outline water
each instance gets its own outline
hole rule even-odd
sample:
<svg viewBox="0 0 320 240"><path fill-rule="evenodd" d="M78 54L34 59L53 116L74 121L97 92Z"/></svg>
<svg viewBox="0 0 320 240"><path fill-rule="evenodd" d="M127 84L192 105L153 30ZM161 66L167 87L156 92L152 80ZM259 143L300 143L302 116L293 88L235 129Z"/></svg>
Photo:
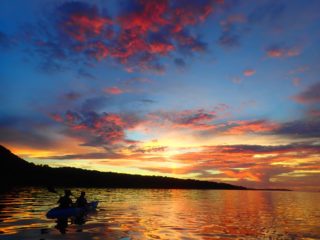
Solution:
<svg viewBox="0 0 320 240"><path fill-rule="evenodd" d="M162 190L156 189L152 190L134 189L81 189L86 191L88 200L100 200L98 209L87 216L84 224L74 224L69 220L66 233L62 234L56 227L56 220L46 219L45 214L50 208L54 207L59 196L49 192L45 189L35 188L23 188L0 195L0 240L67 239L120 239L124 240L135 239L202 239L206 240L215 239L320 239L320 193L292 192L242 191L198 190ZM71 189L75 195L79 193L80 189ZM61 194L63 189L57 189Z"/></svg>

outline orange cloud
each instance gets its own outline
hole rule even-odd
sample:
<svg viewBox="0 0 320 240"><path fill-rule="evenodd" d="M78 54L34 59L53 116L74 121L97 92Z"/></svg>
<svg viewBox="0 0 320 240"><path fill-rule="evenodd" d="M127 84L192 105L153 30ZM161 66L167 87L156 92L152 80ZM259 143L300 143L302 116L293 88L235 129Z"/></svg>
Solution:
<svg viewBox="0 0 320 240"><path fill-rule="evenodd" d="M227 179L231 178L235 181L241 183L245 181L250 181L261 186L270 186L270 179L278 179L279 175L295 171L299 169L303 170L310 169L317 169L319 165L319 159L317 159L318 147L310 144L299 143L301 144L294 144L273 146L253 145L231 145L209 146L203 147L196 152L188 152L172 156L171 159L187 165L178 171L185 173L183 174L197 173L201 176L207 179ZM210 171L214 172L210 175Z"/></svg>
<svg viewBox="0 0 320 240"><path fill-rule="evenodd" d="M249 133L254 133L269 132L278 129L280 125L274 122L270 122L265 120L247 121L243 120L244 121L232 121L228 123L228 129L223 133L228 134L233 134L235 135Z"/></svg>
<svg viewBox="0 0 320 240"><path fill-rule="evenodd" d="M226 174L227 177L235 178L241 180L246 179L244 180L254 181L258 182L261 181L260 175L259 173L255 173L255 174L248 171L237 171L227 170L223 170L223 173Z"/></svg>

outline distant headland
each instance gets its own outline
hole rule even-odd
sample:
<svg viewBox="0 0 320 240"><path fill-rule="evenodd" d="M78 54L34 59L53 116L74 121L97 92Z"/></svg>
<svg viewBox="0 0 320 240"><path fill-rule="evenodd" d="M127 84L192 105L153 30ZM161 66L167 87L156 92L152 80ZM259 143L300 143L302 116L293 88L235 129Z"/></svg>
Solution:
<svg viewBox="0 0 320 240"><path fill-rule="evenodd" d="M246 190L247 188L230 184L206 181L202 181L190 179L180 179L167 177L134 175L109 172L102 172L69 167L54 168L47 166L33 164L22 159L14 154L6 148L0 145L0 186L6 187L15 186L49 186L72 187L94 187L117 188L148 188L179 189L219 189L242 190Z"/></svg>

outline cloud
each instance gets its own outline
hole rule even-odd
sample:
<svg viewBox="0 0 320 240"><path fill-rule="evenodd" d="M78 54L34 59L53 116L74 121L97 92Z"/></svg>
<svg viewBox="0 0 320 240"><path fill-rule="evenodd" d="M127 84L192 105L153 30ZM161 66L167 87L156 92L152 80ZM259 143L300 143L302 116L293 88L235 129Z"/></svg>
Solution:
<svg viewBox="0 0 320 240"><path fill-rule="evenodd" d="M150 83L154 82L150 79L148 78L136 77L132 77L134 78L130 78L124 81L124 85L128 86L133 85L135 85L139 83L142 84Z"/></svg>
<svg viewBox="0 0 320 240"><path fill-rule="evenodd" d="M149 99L141 99L140 101L147 104L152 104L156 102L156 101Z"/></svg>
<svg viewBox="0 0 320 240"><path fill-rule="evenodd" d="M149 84L153 82L151 79L139 77L132 77L134 78L125 79L121 80L118 85L119 86L113 86L104 88L103 91L103 92L108 94L109 95L120 95L126 93L139 93L147 91L147 88Z"/></svg>
<svg viewBox="0 0 320 240"><path fill-rule="evenodd" d="M309 116L314 117L320 117L320 109L310 109L308 112Z"/></svg>
<svg viewBox="0 0 320 240"><path fill-rule="evenodd" d="M249 171L237 170L223 170L222 172L228 177L234 178L236 179L243 180L243 179L257 182L261 181L260 173L253 173Z"/></svg>
<svg viewBox="0 0 320 240"><path fill-rule="evenodd" d="M109 96L98 96L96 97L88 98L82 103L81 110L82 112L95 111L97 112L111 104L113 104L112 103Z"/></svg>
<svg viewBox="0 0 320 240"><path fill-rule="evenodd" d="M110 18L101 14L99 10L96 6L81 2L68 2L63 4L58 8L59 20L59 24L60 30L79 42L84 42L88 39L94 38L98 36L105 31L108 25L113 24Z"/></svg>
<svg viewBox="0 0 320 240"><path fill-rule="evenodd" d="M175 58L174 61L175 65L179 67L180 68L185 68L186 66L186 62L181 58Z"/></svg>
<svg viewBox="0 0 320 240"><path fill-rule="evenodd" d="M224 134L239 135L249 133L269 133L273 131L279 127L279 124L265 120L256 120L252 121L243 120L239 121L231 121L226 124L222 129Z"/></svg>
<svg viewBox="0 0 320 240"><path fill-rule="evenodd" d="M222 29L222 32L218 40L218 42L221 46L229 48L232 48L240 46L240 39L244 32L241 25L239 24L243 24L247 22L246 16L242 14L234 14L228 16L219 22Z"/></svg>
<svg viewBox="0 0 320 240"><path fill-rule="evenodd" d="M310 153L317 153L318 149L318 146L310 144L311 143L305 142L298 142L300 143L295 143L284 145L230 145L210 146L203 147L208 151L212 152L229 153L254 154L267 154L271 153L275 154L279 154L291 152L302 152L306 151Z"/></svg>
<svg viewBox="0 0 320 240"><path fill-rule="evenodd" d="M311 104L320 103L320 82L317 82L309 87L305 90L299 94L293 97L294 100L299 103L306 104Z"/></svg>
<svg viewBox="0 0 320 240"><path fill-rule="evenodd" d="M63 119L63 123L65 127L64 134L73 137L83 140L83 146L95 146L102 147L107 145L124 144L129 144L135 142L130 140L131 139L126 139L126 133L125 131L134 127L138 124L140 120L135 116L131 114L100 113L97 113L93 111L79 112L71 111L69 110L57 120L61 123L61 118Z"/></svg>
<svg viewBox="0 0 320 240"><path fill-rule="evenodd" d="M147 146L142 147L134 145L130 145L128 148L131 152L136 153L144 153L142 154L149 153L160 153L166 151L168 147L166 146L146 147Z"/></svg>
<svg viewBox="0 0 320 240"><path fill-rule="evenodd" d="M253 69L246 69L243 71L243 75L248 77L253 75L257 72Z"/></svg>
<svg viewBox="0 0 320 240"><path fill-rule="evenodd" d="M47 149L50 147L55 147L58 145L56 141L46 134L42 133L40 129L35 129L34 127L31 131L29 125L28 128L30 129L23 130L13 127L9 128L0 126L0 140L2 144L10 146L20 147L24 147L40 149Z"/></svg>
<svg viewBox="0 0 320 240"><path fill-rule="evenodd" d="M240 36L237 34L227 31L225 33L224 31L218 40L219 44L225 47L233 48L236 47L240 46Z"/></svg>
<svg viewBox="0 0 320 240"><path fill-rule="evenodd" d="M93 80L97 78L92 74L88 72L81 68L81 69L78 70L78 75L86 79L90 79Z"/></svg>
<svg viewBox="0 0 320 240"><path fill-rule="evenodd" d="M54 138L50 134L49 123L43 122L35 117L32 120L24 116L0 116L0 142L5 145L11 146L11 145L23 147L42 149L46 149L50 147L56 147L58 144Z"/></svg>
<svg viewBox="0 0 320 240"><path fill-rule="evenodd" d="M71 160L76 159L80 160L95 159L120 159L125 157L126 156L121 154L110 152L92 152L94 153L75 154L58 155L54 155L43 157L39 157L36 159L45 159L64 160Z"/></svg>
<svg viewBox="0 0 320 240"><path fill-rule="evenodd" d="M72 91L71 91L67 93L63 96L66 100L70 101L79 100L77 99L81 98L82 95L80 93Z"/></svg>
<svg viewBox="0 0 320 240"><path fill-rule="evenodd" d="M215 110L221 112L222 110L222 112L230 109L231 108L228 104L222 103L217 104L214 108Z"/></svg>
<svg viewBox="0 0 320 240"><path fill-rule="evenodd" d="M152 70L160 73L164 71L163 58L169 58L172 54L176 56L206 51L207 45L192 30L205 21L214 11L216 6L220 4L219 1L208 0L198 1L179 1L174 0L153 2L145 1L125 1L119 4L119 13L111 17L96 5L82 2L67 2L58 7L53 14L54 25L50 22L44 23L36 34L36 52L42 52L43 57L53 57L52 63L56 63L64 59L86 57L87 61L94 60L112 60L123 65L127 71L145 71ZM44 31L43 27L48 28Z"/></svg>
<svg viewBox="0 0 320 240"><path fill-rule="evenodd" d="M54 121L59 122L63 122L63 119L59 114L55 113L51 113L50 115L49 113L49 117L53 119Z"/></svg>
<svg viewBox="0 0 320 240"><path fill-rule="evenodd" d="M270 179L279 179L280 175L296 171L296 170L305 168L305 162L309 163L308 168L312 169L318 165L319 161L316 157L319 146L311 142L302 142L284 145L275 145L271 146L263 145L224 145L204 146L197 151L178 154L170 158L181 164L187 165L177 172L198 174L206 179L233 179L233 182L244 183L243 180L254 182L255 187L260 186L277 185L277 182L271 184ZM246 182L245 185L251 185ZM211 170L213 173L209 174ZM169 169L163 171L169 171Z"/></svg>
<svg viewBox="0 0 320 240"><path fill-rule="evenodd" d="M166 124L173 128L178 128L203 131L204 130L214 129L215 125L211 123L217 117L216 112L212 111L206 111L202 109L195 110L189 110L173 112L156 112L148 114L148 119L154 124L159 124L161 125Z"/></svg>
<svg viewBox="0 0 320 240"><path fill-rule="evenodd" d="M268 57L273 58L280 58L289 57L293 57L297 56L301 54L301 48L297 46L290 47L279 44L275 44L277 45L272 45L266 48L266 52Z"/></svg>
<svg viewBox="0 0 320 240"><path fill-rule="evenodd" d="M320 135L320 123L319 119L303 119L299 120L283 123L278 128L274 130L274 133L279 134L292 136L302 138L306 138L319 137Z"/></svg>
<svg viewBox="0 0 320 240"><path fill-rule="evenodd" d="M291 75L295 74L299 74L304 73L310 70L310 67L307 65L302 65L304 66L299 66L295 68L290 70L290 71L287 73Z"/></svg>
<svg viewBox="0 0 320 240"><path fill-rule="evenodd" d="M144 125L151 127L165 127L171 129L182 129L196 131L201 131L197 133L204 136L216 134L225 135L233 135L256 134L273 134L282 124L263 119L257 120L238 120L223 122L217 122L220 118L220 120L230 115L229 111L230 106L223 104L219 104L211 110L199 109L192 109L181 111L166 111L152 112L146 115Z"/></svg>
<svg viewBox="0 0 320 240"><path fill-rule="evenodd" d="M228 30L233 27L234 24L237 23L246 23L247 21L247 19L245 15L241 14L233 14L235 15L230 15L226 18L221 21L220 20L220 25L226 30Z"/></svg>
<svg viewBox="0 0 320 240"><path fill-rule="evenodd" d="M112 95L118 95L124 93L124 90L121 89L117 87L108 87L110 88L105 88L104 91L105 92Z"/></svg>

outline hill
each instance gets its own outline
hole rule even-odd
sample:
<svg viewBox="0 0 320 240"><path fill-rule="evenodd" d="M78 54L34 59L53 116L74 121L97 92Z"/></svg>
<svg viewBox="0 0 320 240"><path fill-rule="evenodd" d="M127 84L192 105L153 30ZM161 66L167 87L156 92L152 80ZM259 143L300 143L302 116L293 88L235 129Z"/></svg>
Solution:
<svg viewBox="0 0 320 240"><path fill-rule="evenodd" d="M11 186L52 186L75 187L97 187L120 188L165 188L194 189L233 189L242 190L246 189L245 187L237 186L224 183L220 183L207 181L203 181L188 179L187 180L174 178L153 176L147 176L124 174L109 172L102 172L69 167L57 168L52 168L48 166L41 166L30 163L13 154L11 151L0 145L0 186L6 187Z"/></svg>

